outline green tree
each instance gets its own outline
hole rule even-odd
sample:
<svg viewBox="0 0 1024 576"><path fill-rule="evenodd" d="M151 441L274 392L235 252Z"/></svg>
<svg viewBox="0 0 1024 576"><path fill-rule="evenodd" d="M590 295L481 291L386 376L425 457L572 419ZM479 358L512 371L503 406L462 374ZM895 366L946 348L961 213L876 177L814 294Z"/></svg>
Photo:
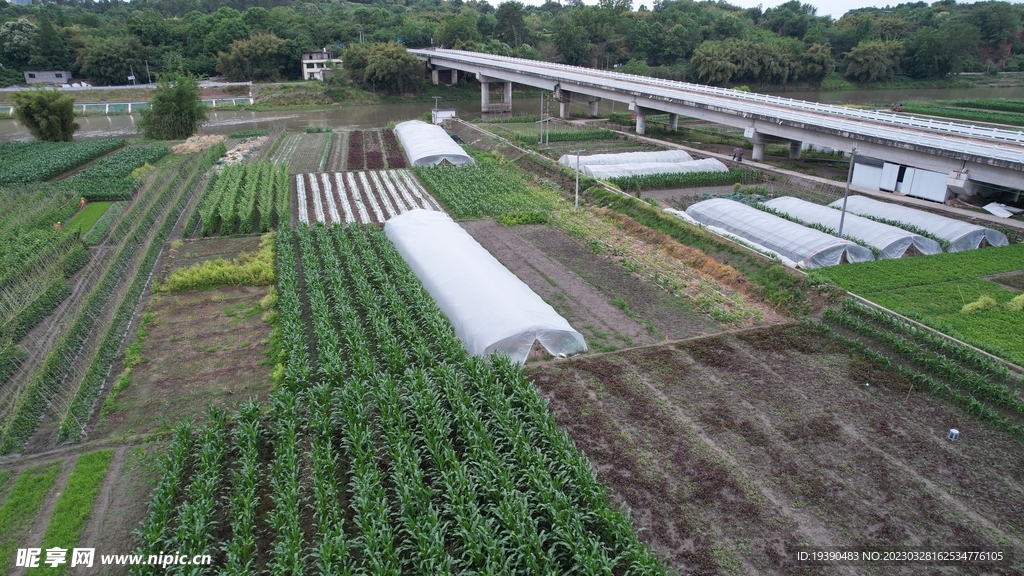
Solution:
<svg viewBox="0 0 1024 576"><path fill-rule="evenodd" d="M149 108L142 111L142 117L139 122L139 128L146 138L165 140L185 139L195 133L201 125L207 121L207 110L199 98L200 92L197 77L172 73L160 76L157 89Z"/></svg>
<svg viewBox="0 0 1024 576"><path fill-rule="evenodd" d="M479 37L476 20L471 14L467 13L447 16L437 30L435 39L438 44L448 48L459 48L474 44L478 41Z"/></svg>
<svg viewBox="0 0 1024 576"><path fill-rule="evenodd" d="M679 23L670 28L665 38L664 47L666 59L671 62L677 62L689 58L703 39L700 27L693 18L686 16L679 20Z"/></svg>
<svg viewBox="0 0 1024 576"><path fill-rule="evenodd" d="M368 58L363 81L367 84L372 84L377 88L393 94L417 93L423 89L424 71L423 64L414 56L407 51L404 46L395 42L390 42L385 44L376 44L371 48Z"/></svg>
<svg viewBox="0 0 1024 576"><path fill-rule="evenodd" d="M362 84L368 63L370 48L370 44L350 43L343 53L342 58L344 64L344 68L351 81Z"/></svg>
<svg viewBox="0 0 1024 576"><path fill-rule="evenodd" d="M738 68L729 58L729 50L719 41L705 41L694 51L690 64L698 79L709 84L721 85L730 81L736 73Z"/></svg>
<svg viewBox="0 0 1024 576"><path fill-rule="evenodd" d="M826 43L824 44L816 43L808 47L803 54L802 71L801 77L808 82L818 85L835 70L835 60L832 54L832 50L830 45Z"/></svg>
<svg viewBox="0 0 1024 576"><path fill-rule="evenodd" d="M908 54L905 67L909 76L917 78L940 77L961 71L966 61L979 49L980 35L978 28L962 20L946 20L939 28L923 27L907 42L907 50Z"/></svg>
<svg viewBox="0 0 1024 576"><path fill-rule="evenodd" d="M230 81L280 81L287 59L287 55L284 50L285 41L271 34L257 32L247 39L237 40L232 43L228 52L221 52L218 56L216 68L217 72L227 76Z"/></svg>
<svg viewBox="0 0 1024 576"><path fill-rule="evenodd" d="M59 142L60 141L71 141L74 133L80 127L74 120L73 106L74 98L69 94L63 94L55 89L53 90L38 90L15 92L14 97L15 115L18 121L38 140Z"/></svg>
<svg viewBox="0 0 1024 576"><path fill-rule="evenodd" d="M121 37L94 40L89 46L81 70L81 74L88 78L94 85L125 85L133 69L137 75L145 71L145 62L149 57L149 50L142 45L138 38L133 36Z"/></svg>
<svg viewBox="0 0 1024 576"><path fill-rule="evenodd" d="M554 43L566 64L583 65L588 63L590 52L593 46L590 42L587 30L569 19L567 19L555 30Z"/></svg>
<svg viewBox="0 0 1024 576"><path fill-rule="evenodd" d="M496 22L496 34L498 39L511 46L517 46L528 42L528 32L525 20L524 5L520 2L513 0L508 0L499 5L495 14Z"/></svg>
<svg viewBox="0 0 1024 576"><path fill-rule="evenodd" d="M845 55L847 65L845 77L864 83L889 79L900 69L900 65L905 49L904 45L897 41L862 41Z"/></svg>
<svg viewBox="0 0 1024 576"><path fill-rule="evenodd" d="M5 22L0 28L0 57L7 64L15 68L22 69L28 64L36 48L36 42L39 32L39 28L26 19L21 19Z"/></svg>
<svg viewBox="0 0 1024 576"><path fill-rule="evenodd" d="M47 11L43 10L40 14L39 32L36 40L37 48L30 61L30 67L42 70L66 70L71 64L68 51L62 39L53 26Z"/></svg>
<svg viewBox="0 0 1024 576"><path fill-rule="evenodd" d="M992 47L998 47L1020 31L1021 19L1020 15L1009 2L993 1L987 2L977 2L971 8L968 18L971 23L978 27L982 41Z"/></svg>

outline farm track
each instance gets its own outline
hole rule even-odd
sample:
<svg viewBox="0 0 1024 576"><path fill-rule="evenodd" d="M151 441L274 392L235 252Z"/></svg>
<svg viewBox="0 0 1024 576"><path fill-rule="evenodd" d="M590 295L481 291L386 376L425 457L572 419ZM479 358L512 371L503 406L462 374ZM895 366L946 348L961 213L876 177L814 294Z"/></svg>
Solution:
<svg viewBox="0 0 1024 576"><path fill-rule="evenodd" d="M117 284L116 290L108 297L90 337L78 352L64 383L75 382L74 386L61 386L50 402L50 410L44 415L43 422L29 440L26 447L26 451L35 451L50 446L55 441L61 418L65 416L77 391L83 377L95 357L99 344L112 326L118 306L125 298L139 271L140 266L146 255L146 250L140 249L133 257ZM180 196L188 191L183 190L189 179L182 180L181 187L172 191L140 246L148 247L159 232L160 224L166 220ZM188 170L190 175L195 172L199 155L195 155L183 163L179 170Z"/></svg>
<svg viewBox="0 0 1024 576"><path fill-rule="evenodd" d="M27 333L19 344L30 354L15 373L10 377L0 397L0 421L6 420L32 375L50 353L54 344L76 317L76 313L93 288L108 270L116 256L118 246L108 245L109 237L103 244L91 249L88 263L70 280L71 294L56 307L54 311ZM122 214L119 220L111 224L111 231L127 217L144 213L156 199L156 195L148 193L156 183L160 170L153 173L133 198L129 207Z"/></svg>
<svg viewBox="0 0 1024 576"><path fill-rule="evenodd" d="M409 170L397 170L330 172L297 175L293 177L296 223L308 223L320 222L330 225L337 223L383 224L387 219L413 209L444 211L440 205L418 182Z"/></svg>

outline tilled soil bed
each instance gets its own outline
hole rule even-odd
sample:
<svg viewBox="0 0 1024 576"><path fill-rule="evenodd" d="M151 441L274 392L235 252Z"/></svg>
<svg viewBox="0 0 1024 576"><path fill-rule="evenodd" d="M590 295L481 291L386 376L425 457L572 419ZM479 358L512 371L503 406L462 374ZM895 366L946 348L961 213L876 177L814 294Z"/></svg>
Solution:
<svg viewBox="0 0 1024 576"><path fill-rule="evenodd" d="M875 370L866 361L801 325L793 324L527 366L527 371L550 402L558 420L589 458L615 499L629 507L643 538L682 573L855 574L890 573L1017 573L1024 553L1024 491L1019 480L1024 473L1024 446L888 373ZM996 563L807 565L795 561L797 546L922 550L1005 550L1011 559ZM960 429L960 439L952 443L944 437L948 428Z"/></svg>

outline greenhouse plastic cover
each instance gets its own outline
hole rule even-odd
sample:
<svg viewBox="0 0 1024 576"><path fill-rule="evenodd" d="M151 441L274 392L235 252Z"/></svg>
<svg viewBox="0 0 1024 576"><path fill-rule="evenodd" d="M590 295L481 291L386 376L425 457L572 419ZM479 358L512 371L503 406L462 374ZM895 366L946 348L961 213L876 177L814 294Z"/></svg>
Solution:
<svg viewBox="0 0 1024 576"><path fill-rule="evenodd" d="M395 132L411 161L413 166L433 166L446 160L451 163L457 165L474 164L475 162L441 127L418 120L413 120L400 123L395 128Z"/></svg>
<svg viewBox="0 0 1024 576"><path fill-rule="evenodd" d="M933 240L907 231L900 228L858 216L848 212L843 223L843 234L862 241L879 250L879 259L901 258L912 245L923 255L942 253L941 246ZM766 206L805 222L822 225L838 231L843 213L832 208L792 197L779 197L766 202Z"/></svg>
<svg viewBox="0 0 1024 576"><path fill-rule="evenodd" d="M521 364L525 361L535 341L539 341L550 354L561 357L586 351L587 347L583 336L521 280L507 269L462 228L447 215L441 212L416 209L392 218L385 223L384 232L448 318L467 351L474 355L488 355L495 351L502 352Z"/></svg>
<svg viewBox="0 0 1024 576"><path fill-rule="evenodd" d="M664 211L672 214L682 219L691 224L701 226L714 233L732 240L760 252L767 254L776 258L783 264L792 268L797 268L797 263L777 252L759 244L756 244L716 226L710 226L702 224L688 215L683 211L665 207Z"/></svg>
<svg viewBox="0 0 1024 576"><path fill-rule="evenodd" d="M641 152L632 152L612 154L600 154L585 156L579 156L579 166L628 164L633 163L678 162L686 162L694 159L686 152L681 150L665 150L663 151ZM574 169L577 164L577 156L572 153L559 157L559 163Z"/></svg>
<svg viewBox="0 0 1024 576"><path fill-rule="evenodd" d="M700 202L689 207L686 211L687 215L704 225L721 228L754 244L762 246L795 262L797 266L810 269L840 264L845 254L847 262L858 262L874 260L873 252L857 244L793 222L732 200L717 198Z"/></svg>
<svg viewBox="0 0 1024 576"><path fill-rule="evenodd" d="M581 171L592 177L605 179L610 178L657 174L693 173L700 172L728 172L728 167L717 159L709 158L682 162L667 163L663 162L608 165L594 165L581 167Z"/></svg>
<svg viewBox="0 0 1024 576"><path fill-rule="evenodd" d="M1004 246L1008 244L1008 239L1003 233L985 227L891 203L879 201L862 196L852 196L848 198L847 211L856 214L900 222L923 230L950 243L949 252L957 252L978 248L983 239L993 246ZM838 200L829 205L835 208L842 208L842 200Z"/></svg>

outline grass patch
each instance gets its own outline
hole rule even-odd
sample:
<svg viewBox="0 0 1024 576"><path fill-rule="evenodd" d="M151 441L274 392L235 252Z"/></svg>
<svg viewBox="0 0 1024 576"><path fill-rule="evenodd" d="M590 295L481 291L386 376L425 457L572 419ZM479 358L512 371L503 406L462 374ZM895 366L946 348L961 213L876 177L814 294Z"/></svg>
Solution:
<svg viewBox="0 0 1024 576"><path fill-rule="evenodd" d="M108 449L93 452L80 456L57 503L42 541L42 547L44 551L50 548L57 547L69 550L68 563L54 567L47 565L39 567L42 574L63 574L70 564L70 551L78 542L79 536L88 518L100 489L100 485L113 458L113 451Z"/></svg>
<svg viewBox="0 0 1024 576"><path fill-rule="evenodd" d="M0 510L0 570L7 574L12 567L16 550L25 545L25 540L32 521L43 499L52 486L59 469L59 463L26 469L21 473Z"/></svg>
<svg viewBox="0 0 1024 576"><path fill-rule="evenodd" d="M94 222L82 236L82 242L90 247L99 244L106 236L108 231L118 217L126 210L128 203L123 201L112 202L103 212L101 216Z"/></svg>
<svg viewBox="0 0 1024 576"><path fill-rule="evenodd" d="M114 202L94 202L86 205L85 208L78 212L67 225L68 230L77 228L81 234L86 234Z"/></svg>
<svg viewBox="0 0 1024 576"><path fill-rule="evenodd" d="M211 260L186 268L175 270L163 283L153 286L156 292L169 292L200 289L212 289L220 286L235 285L260 286L271 285L274 281L274 254L273 250L275 233L271 232L261 237L259 250L253 254L243 253L231 261L221 258Z"/></svg>
<svg viewBox="0 0 1024 576"><path fill-rule="evenodd" d="M787 272L783 266L760 258L676 217L665 213L641 200L595 187L586 191L587 197L594 203L630 217L646 227L667 235L681 244L700 250L709 256L739 271L759 287L760 297L776 306L798 313L805 311L809 303L803 279Z"/></svg>

